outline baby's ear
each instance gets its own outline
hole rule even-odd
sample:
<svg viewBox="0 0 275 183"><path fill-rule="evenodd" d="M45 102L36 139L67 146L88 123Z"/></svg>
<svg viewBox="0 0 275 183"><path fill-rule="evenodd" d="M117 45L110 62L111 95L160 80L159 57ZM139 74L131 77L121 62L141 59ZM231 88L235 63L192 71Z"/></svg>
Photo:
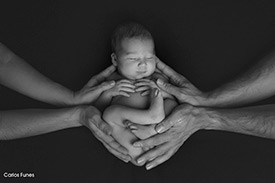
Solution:
<svg viewBox="0 0 275 183"><path fill-rule="evenodd" d="M117 57L115 53L113 53L111 54L112 64L115 66L117 66Z"/></svg>

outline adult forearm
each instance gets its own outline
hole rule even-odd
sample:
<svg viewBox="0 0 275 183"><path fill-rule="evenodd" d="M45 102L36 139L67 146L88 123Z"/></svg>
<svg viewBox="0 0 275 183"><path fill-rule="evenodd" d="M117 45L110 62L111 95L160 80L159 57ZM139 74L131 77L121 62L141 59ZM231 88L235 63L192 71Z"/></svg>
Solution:
<svg viewBox="0 0 275 183"><path fill-rule="evenodd" d="M80 126L79 120L80 116L79 108L75 107L76 108L56 109L51 110L37 109L18 110L4 111L0 111L0 138L1 140L27 137L51 132L67 128L75 127Z"/></svg>
<svg viewBox="0 0 275 183"><path fill-rule="evenodd" d="M69 105L73 103L73 97L74 93L70 90L55 82L49 79L43 75L22 59L15 54L10 50L2 44L0 42L0 83L18 92L38 100L56 105Z"/></svg>
<svg viewBox="0 0 275 183"><path fill-rule="evenodd" d="M209 129L221 130L258 136L260 137L269 138L275 139L275 105L263 105L265 106L248 107L244 108L232 109L204 109L205 113L205 122L210 124L206 127Z"/></svg>
<svg viewBox="0 0 275 183"><path fill-rule="evenodd" d="M215 90L200 98L201 99L200 103L204 106L226 107L231 106L235 106L253 102L272 96L275 92L275 50L261 60L253 67L247 72L235 80Z"/></svg>

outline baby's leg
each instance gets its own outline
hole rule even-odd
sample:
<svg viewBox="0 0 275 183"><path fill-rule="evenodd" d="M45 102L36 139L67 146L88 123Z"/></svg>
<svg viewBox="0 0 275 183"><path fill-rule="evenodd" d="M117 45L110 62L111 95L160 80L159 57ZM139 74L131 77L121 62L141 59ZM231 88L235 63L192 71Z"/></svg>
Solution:
<svg viewBox="0 0 275 183"><path fill-rule="evenodd" d="M149 110L144 110L136 109L120 105L112 105L106 109L103 114L103 119L110 124L113 128L113 135L116 140L122 145L128 149L130 156L134 158L134 159L138 156L143 152L141 148L137 148L132 146L133 142L137 140L137 138L130 130L126 129L123 123L126 120L132 121L136 123L147 124L152 124L157 123L163 119L164 117L163 98L158 90L154 90L154 92L151 96L151 104ZM150 128L146 128L142 136L150 136L155 133L154 127Z"/></svg>
<svg viewBox="0 0 275 183"><path fill-rule="evenodd" d="M144 110L132 108L124 106L118 105L114 105L117 107L115 107L118 113L120 113L121 117L124 120L122 121L128 120L135 123L145 125L151 124L155 124L159 122L164 119L165 115L164 107L163 102L163 98L161 95L161 94L158 89L154 89L151 93L151 99L150 97L151 103L149 109ZM118 125L122 125L123 127L123 123Z"/></svg>
<svg viewBox="0 0 275 183"><path fill-rule="evenodd" d="M142 125L130 122L127 126L129 127L132 132L133 133L138 137L141 139L145 139L156 134L155 127L156 124L148 125ZM169 115L171 111L172 111L175 106L176 108L177 102L174 100L170 99L166 99L164 102L165 116Z"/></svg>
<svg viewBox="0 0 275 183"><path fill-rule="evenodd" d="M136 136L130 131L124 127L123 123L123 119L120 112L120 106L116 105L112 105L105 110L103 114L103 118L107 123L111 125L113 129L112 134L113 137L123 146L129 151L129 155L132 157L132 163L136 164L135 158L136 159L141 153L142 155L143 150L140 148L135 147L132 145L134 141L138 140Z"/></svg>

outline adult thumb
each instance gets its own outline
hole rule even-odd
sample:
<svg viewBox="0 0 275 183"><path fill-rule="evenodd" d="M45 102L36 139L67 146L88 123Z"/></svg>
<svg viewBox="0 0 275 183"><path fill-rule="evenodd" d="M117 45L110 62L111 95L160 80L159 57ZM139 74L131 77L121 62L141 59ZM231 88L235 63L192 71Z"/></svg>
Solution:
<svg viewBox="0 0 275 183"><path fill-rule="evenodd" d="M100 91L100 93L105 91L111 88L115 85L115 81L106 81L108 82L104 82L97 86L96 89L99 93Z"/></svg>
<svg viewBox="0 0 275 183"><path fill-rule="evenodd" d="M159 133L163 133L164 132L173 126L174 122L173 121L169 119L169 117L165 119L161 122L155 126L155 131Z"/></svg>
<svg viewBox="0 0 275 183"><path fill-rule="evenodd" d="M157 81L157 85L163 90L168 93L175 96L178 100L180 97L180 93L179 88L169 83L165 82L161 79L158 79Z"/></svg>

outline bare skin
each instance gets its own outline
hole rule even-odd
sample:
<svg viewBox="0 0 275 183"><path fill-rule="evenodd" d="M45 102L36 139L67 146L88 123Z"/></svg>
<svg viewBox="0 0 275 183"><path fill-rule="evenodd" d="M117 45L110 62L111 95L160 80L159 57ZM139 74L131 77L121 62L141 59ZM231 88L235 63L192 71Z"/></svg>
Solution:
<svg viewBox="0 0 275 183"><path fill-rule="evenodd" d="M114 78L118 77L117 85L110 90L108 90L101 95L96 102L96 106L100 106L101 109L104 110L103 119L111 125L113 129L113 135L115 139L128 149L129 155L133 158L132 162L136 164L135 158L141 154L145 150L142 148L137 148L132 146L132 142L136 141L138 138L143 139L156 134L155 128L155 124L159 122L174 108L176 104L174 100L168 99L163 100L162 94L157 87L156 83L152 84L148 79L146 80L136 81L136 86L132 85L132 82L128 80L122 79L120 75L111 77ZM141 93L149 91L152 91L150 97L146 95L142 96ZM125 124L124 121L136 121L130 125ZM138 86L135 91L131 90L137 86ZM125 128L128 126L129 129ZM146 106L151 105L148 107Z"/></svg>
<svg viewBox="0 0 275 183"><path fill-rule="evenodd" d="M169 116L164 119L161 123L157 124L155 129L159 134L144 140L135 142L133 146L142 147L155 147L139 157L137 161L140 165L146 164L146 169L150 169L163 163L169 159L193 133L201 129L207 129L222 130L258 136L266 138L275 138L275 125L274 121L275 115L275 105L270 105L250 107L230 109L208 108L207 105L212 107L216 105L218 107L233 106L253 102L265 98L273 94L275 90L275 86L273 83L275 80L275 52L273 52L261 60L254 69L245 74L238 80L225 85L209 93L203 93L200 91L185 78L160 61L158 59L157 68L169 78L169 83L158 80L157 85L165 91L175 96L178 100L182 102L186 101L192 104L182 104L175 108Z"/></svg>
<svg viewBox="0 0 275 183"><path fill-rule="evenodd" d="M108 124L101 119L101 113L95 107L81 106L53 110L37 109L14 110L4 111L0 111L0 139L4 140L9 139L22 138L68 128L75 127L83 125L90 129L97 139L99 139L108 150L117 157L127 162L130 160L127 150L115 141L110 135L112 133L112 129L109 124ZM113 73L116 67L110 66L99 74L91 78L85 86L80 91L74 92L55 82L49 79L43 75L1 43L0 44L0 83L16 91L34 99L59 106L67 106L91 103L104 91L113 87L115 83L112 81L105 81L107 77Z"/></svg>

